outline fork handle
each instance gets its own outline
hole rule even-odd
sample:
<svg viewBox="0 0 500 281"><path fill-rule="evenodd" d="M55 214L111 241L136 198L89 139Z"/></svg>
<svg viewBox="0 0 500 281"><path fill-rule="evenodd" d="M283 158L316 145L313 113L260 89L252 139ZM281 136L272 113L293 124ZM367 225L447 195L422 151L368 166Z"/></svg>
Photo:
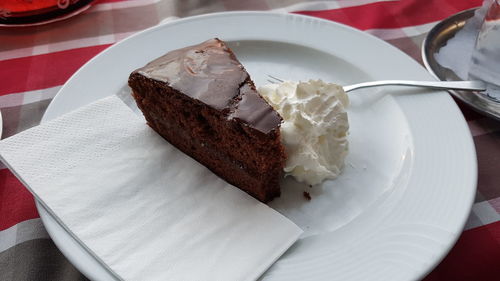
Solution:
<svg viewBox="0 0 500 281"><path fill-rule="evenodd" d="M486 90L486 86L484 82L480 81L421 81L399 80L380 80L382 81L367 82L361 83L345 86L343 88L345 92L349 92L357 89L364 88L380 86L409 86L429 88L435 89L454 90L482 91Z"/></svg>

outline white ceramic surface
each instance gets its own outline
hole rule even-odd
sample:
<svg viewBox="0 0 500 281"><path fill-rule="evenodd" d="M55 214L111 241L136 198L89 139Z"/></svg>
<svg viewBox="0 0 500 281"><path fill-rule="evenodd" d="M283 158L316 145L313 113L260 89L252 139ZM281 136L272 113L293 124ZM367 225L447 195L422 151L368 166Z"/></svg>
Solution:
<svg viewBox="0 0 500 281"><path fill-rule="evenodd" d="M291 248L261 277L265 280L416 280L426 275L444 256L454 244L462 230L475 194L477 167L473 142L463 116L447 93L418 89L385 87L377 89L366 89L351 93L350 122L350 151L343 174L337 179L312 188L287 178L283 184L281 197L269 204L305 230L303 237ZM432 78L423 67L400 51L381 40L349 27L328 21L297 15L254 12L236 12L206 15L183 19L152 28L131 37L111 47L91 60L68 81L51 103L44 116L44 122L92 101L110 95L129 91L126 85L129 72L170 50L218 37L228 42L258 86L266 82L266 74L293 80L317 78L344 84L373 80L396 79L428 80ZM55 243L75 266L92 280L114 280L76 241L37 203L42 220ZM307 202L302 195L304 190L311 194L312 200Z"/></svg>
<svg viewBox="0 0 500 281"><path fill-rule="evenodd" d="M3 123L2 114L0 109L0 140L2 137Z"/></svg>

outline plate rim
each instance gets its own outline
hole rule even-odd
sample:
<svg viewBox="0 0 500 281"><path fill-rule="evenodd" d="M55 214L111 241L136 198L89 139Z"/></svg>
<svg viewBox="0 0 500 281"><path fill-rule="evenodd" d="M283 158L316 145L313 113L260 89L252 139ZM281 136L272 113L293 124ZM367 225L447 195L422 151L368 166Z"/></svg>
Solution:
<svg viewBox="0 0 500 281"><path fill-rule="evenodd" d="M0 108L0 139L2 139L3 127L3 121L2 112Z"/></svg>
<svg viewBox="0 0 500 281"><path fill-rule="evenodd" d="M261 15L271 16L307 18L309 20L322 22L351 31L362 34L365 36L374 38L394 51L396 51L404 54L402 51L391 45L389 43L379 39L374 36L349 26L334 22L313 17L301 15L292 15L273 12L243 11L238 11L236 12L220 12L200 15L181 19L161 25L154 26L133 35L113 45L90 60L76 72L71 77L68 82L77 77L84 67L96 60L99 60L102 55L112 51L117 46L137 36L141 36L148 33L162 28L162 26L180 24L186 21L199 20L199 19L225 16L232 15ZM446 255L456 242L462 231L458 231L452 238L448 240L447 247L437 255L427 270L419 273L416 279L420 279L433 270ZM458 227L459 229L463 230L475 196L470 196L470 203L467 208L464 209L465 218L460 220L462 222ZM50 114L53 110L54 102L51 102L42 118L42 123L51 119ZM471 175L474 182L477 182L477 162L474 156L474 162L470 164L475 167ZM66 83L58 92L52 101L56 101L60 97L68 83ZM471 152L475 155L475 150L470 133L466 136L470 137L469 142L472 143ZM454 103L449 95L445 95L449 102L455 105L455 106L458 111L458 106ZM44 211L44 207L40 205L37 201L37 209ZM46 224L46 218L41 213L42 223ZM473 192L475 195L476 185L474 185ZM466 125L465 121L462 116L463 123ZM61 252L66 255L62 249ZM57 243L55 244L61 249Z"/></svg>

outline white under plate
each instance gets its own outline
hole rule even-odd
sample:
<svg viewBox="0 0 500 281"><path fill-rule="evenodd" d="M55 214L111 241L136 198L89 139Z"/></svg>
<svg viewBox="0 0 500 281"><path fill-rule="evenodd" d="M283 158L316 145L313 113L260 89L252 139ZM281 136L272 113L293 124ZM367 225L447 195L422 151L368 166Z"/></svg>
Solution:
<svg viewBox="0 0 500 281"><path fill-rule="evenodd" d="M263 275L263 280L414 280L422 278L443 258L453 245L461 232L468 216L475 193L477 173L476 157L471 135L460 111L447 93L405 88L379 88L352 92L349 116L351 126L349 154L343 174L337 179L312 188L287 179L282 186L282 196L269 204L305 230L303 237ZM252 12L237 12L206 15L183 19L149 29L116 44L94 58L77 72L58 93L44 115L43 121L47 121L76 108L103 97L129 90L126 84L129 73L168 51L217 37L227 41L258 86L266 83L267 74L291 80L304 80L318 78L343 84L373 80L393 79L434 80L422 66L394 47L365 33L337 23L299 15ZM38 204L41 217L55 243L71 262L89 278L95 280L113 280L112 276L101 266ZM302 194L305 190L311 194L312 200L307 202Z"/></svg>

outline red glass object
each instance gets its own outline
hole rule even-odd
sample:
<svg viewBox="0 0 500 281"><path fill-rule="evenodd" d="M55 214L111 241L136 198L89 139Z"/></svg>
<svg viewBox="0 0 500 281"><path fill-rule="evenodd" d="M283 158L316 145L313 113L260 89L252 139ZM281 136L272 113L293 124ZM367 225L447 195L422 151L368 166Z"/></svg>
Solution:
<svg viewBox="0 0 500 281"><path fill-rule="evenodd" d="M92 0L0 0L0 25L7 26L21 26L42 24L67 18L81 12L89 7Z"/></svg>

